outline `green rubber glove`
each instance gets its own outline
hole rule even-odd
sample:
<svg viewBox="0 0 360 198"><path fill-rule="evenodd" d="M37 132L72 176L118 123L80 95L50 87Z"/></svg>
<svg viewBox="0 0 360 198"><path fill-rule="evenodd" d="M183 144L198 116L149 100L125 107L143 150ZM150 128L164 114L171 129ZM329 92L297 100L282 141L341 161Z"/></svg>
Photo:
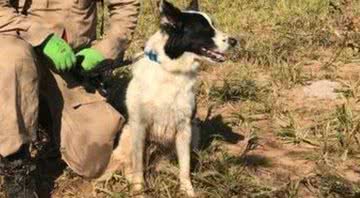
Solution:
<svg viewBox="0 0 360 198"><path fill-rule="evenodd" d="M65 40L56 35L53 35L48 38L44 44L43 51L43 52L53 63L55 67L58 71L63 71L68 70L75 66L76 62L76 57L73 51L69 45L67 44Z"/></svg>
<svg viewBox="0 0 360 198"><path fill-rule="evenodd" d="M83 59L81 63L81 67L86 71L89 71L96 67L98 64L104 60L105 60L104 56L98 51L92 48L85 48L76 54L76 58L83 57Z"/></svg>

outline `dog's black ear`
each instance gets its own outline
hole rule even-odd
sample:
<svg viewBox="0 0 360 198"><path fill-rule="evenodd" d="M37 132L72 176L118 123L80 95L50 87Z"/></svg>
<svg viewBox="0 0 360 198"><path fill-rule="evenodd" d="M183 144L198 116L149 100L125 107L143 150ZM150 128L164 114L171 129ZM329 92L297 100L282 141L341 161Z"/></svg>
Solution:
<svg viewBox="0 0 360 198"><path fill-rule="evenodd" d="M174 27L180 27L181 25L181 14L182 14L181 10L176 7L172 4L165 0L162 0L160 3L160 10L161 24L164 25L170 25Z"/></svg>
<svg viewBox="0 0 360 198"><path fill-rule="evenodd" d="M199 4L198 0L192 0L187 8L187 10L199 11L200 7L199 9Z"/></svg>

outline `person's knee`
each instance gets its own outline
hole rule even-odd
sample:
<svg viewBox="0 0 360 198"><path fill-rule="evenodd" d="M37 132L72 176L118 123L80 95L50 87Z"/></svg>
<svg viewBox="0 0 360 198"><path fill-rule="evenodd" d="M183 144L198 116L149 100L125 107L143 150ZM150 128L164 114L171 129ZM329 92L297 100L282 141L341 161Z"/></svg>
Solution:
<svg viewBox="0 0 360 198"><path fill-rule="evenodd" d="M2 53L0 53L0 69L1 71L6 70L17 68L18 70L23 68L26 70L35 70L36 60L36 56L34 50L32 46L26 42L18 38L14 37L8 37L0 36L0 41L2 44L0 47L0 51L1 49Z"/></svg>
<svg viewBox="0 0 360 198"><path fill-rule="evenodd" d="M0 131L0 156L5 157L12 155L18 152L26 143L27 142L23 139L17 134L2 134ZM10 136L11 135L13 136Z"/></svg>
<svg viewBox="0 0 360 198"><path fill-rule="evenodd" d="M95 144L83 145L80 146L72 145L72 148L68 147L62 150L62 158L69 166L73 171L82 176L88 178L97 178L103 174L109 162L112 151L112 144L105 144L99 145L101 144L93 143ZM80 148L84 146L86 148Z"/></svg>

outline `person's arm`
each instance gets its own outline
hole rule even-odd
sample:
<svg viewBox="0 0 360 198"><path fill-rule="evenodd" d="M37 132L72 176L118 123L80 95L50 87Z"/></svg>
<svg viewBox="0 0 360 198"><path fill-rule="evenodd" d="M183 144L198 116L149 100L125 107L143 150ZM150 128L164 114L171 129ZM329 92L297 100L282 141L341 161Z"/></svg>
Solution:
<svg viewBox="0 0 360 198"><path fill-rule="evenodd" d="M21 14L17 12L15 8L10 5L9 0L0 0L0 34L13 33L18 34L21 38L25 40L33 46L37 46L41 44L48 36L52 34L50 30L42 26L41 24L30 21L26 16Z"/></svg>
<svg viewBox="0 0 360 198"><path fill-rule="evenodd" d="M110 59L114 60L120 57L128 46L137 24L137 21L140 9L140 0L109 0L108 8L110 16L109 22L111 27L106 31L104 39L95 44L92 48L93 48L100 52L106 59Z"/></svg>

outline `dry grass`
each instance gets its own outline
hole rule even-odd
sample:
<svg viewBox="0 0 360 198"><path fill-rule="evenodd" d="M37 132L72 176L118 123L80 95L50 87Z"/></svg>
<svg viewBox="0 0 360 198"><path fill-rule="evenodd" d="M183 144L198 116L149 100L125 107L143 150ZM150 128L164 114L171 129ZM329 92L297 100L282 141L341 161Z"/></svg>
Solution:
<svg viewBox="0 0 360 198"><path fill-rule="evenodd" d="M218 66L204 65L201 71L198 96L200 108L206 109L211 106L223 116L222 121L226 126L239 131L246 136L251 133L255 133L261 138L267 138L266 129L276 138L277 144L288 144L295 148L309 145L316 149L307 154L294 157L318 163L312 174L286 180L280 184L275 181L264 179L254 171L253 167L277 170L268 158L261 158L229 151L222 141L217 140L196 156L200 157L193 173L193 182L202 197L305 197L309 195L323 197L359 197L359 184L348 182L340 167L344 163L356 163L359 150L358 134L359 130L358 109L358 81L347 81L341 90L336 105L327 105L311 108L286 101L286 92L306 85L311 81L325 79L342 82L342 77L336 73L344 64L355 63L359 61L359 23L358 23L360 3L355 1L316 0L294 1L285 0L257 1L239 0L237 1L202 1L202 7L205 12L209 12L219 28L243 40L242 45L232 52L231 61ZM158 172L149 171L148 194L154 197L184 197L178 191L178 182L174 165L167 165ZM146 38L156 30L157 12L152 1L145 1L143 7L143 12L130 54L140 50ZM226 127L213 129L203 126L203 133L222 134ZM173 1L180 6L185 6L186 0ZM114 192L111 186L101 186L109 192ZM128 195L119 193L119 197Z"/></svg>
<svg viewBox="0 0 360 198"><path fill-rule="evenodd" d="M360 197L360 188L358 168L360 152L359 119L360 80L359 75L353 73L351 79L346 76L353 71L348 69L343 73L344 68L357 68L360 63L360 1L342 0L241 0L201 1L202 11L209 12L219 28L243 40L242 45L233 51L228 62L216 66L204 64L201 69L198 96L204 148L194 159L193 183L201 197L329 197ZM57 179L53 196L58 197L129 197L129 186L121 174L116 174L106 182L92 182L84 180L67 171ZM185 197L179 190L176 161L171 160L161 163L161 168L152 168L147 171L147 193L153 197ZM140 51L147 38L156 31L158 22L156 4L153 0L143 1L142 13L133 43L127 55L129 56ZM342 83L342 88L338 90L339 95L338 99L319 100L301 95L302 88L311 82L323 79ZM259 147L247 150L245 145L255 139L254 133L259 139ZM128 79L128 68L117 72L120 79ZM235 133L245 136L245 140L236 143ZM188 1L183 0L171 1L183 7ZM206 117L206 111L211 105L213 115ZM297 164L298 160L304 164L312 164L303 167ZM311 173L301 172L310 167ZM278 151L285 155L275 155ZM117 96L112 100L120 100ZM91 190L78 190L87 188Z"/></svg>

